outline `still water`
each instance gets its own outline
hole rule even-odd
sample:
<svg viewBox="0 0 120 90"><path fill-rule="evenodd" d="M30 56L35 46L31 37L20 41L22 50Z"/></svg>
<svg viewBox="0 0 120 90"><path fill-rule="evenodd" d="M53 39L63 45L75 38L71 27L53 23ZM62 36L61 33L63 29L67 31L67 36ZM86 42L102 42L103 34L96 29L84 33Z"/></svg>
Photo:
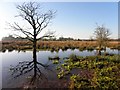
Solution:
<svg viewBox="0 0 120 90"><path fill-rule="evenodd" d="M0 52L0 54L2 57L2 88L14 88L22 86L26 81L28 79L25 77L32 75L33 71L29 72L24 75L19 76L21 77L15 78L11 75L10 67L12 66L14 66L18 65L19 62L28 61L32 61L32 51L24 51L26 52L20 51L20 52L13 50L15 51L9 52L7 51L3 53L4 52ZM56 80L57 78L57 76L55 68L56 66L52 64L53 63L49 60L47 59L50 57L59 56L61 58L68 57L72 54L74 54L80 56L91 56L96 55L96 50L90 51L85 50L83 51L79 51L78 49L74 49L74 50L69 49L65 51L60 50L57 52L53 51L55 52L47 51L41 51L37 52L37 58L38 62L42 63L43 64L49 65L50 70L47 70L42 67L40 67L42 73L43 72L45 76L45 77L49 79L50 80ZM108 48L107 49L106 51L111 54L117 54L120 52L117 50L112 50Z"/></svg>

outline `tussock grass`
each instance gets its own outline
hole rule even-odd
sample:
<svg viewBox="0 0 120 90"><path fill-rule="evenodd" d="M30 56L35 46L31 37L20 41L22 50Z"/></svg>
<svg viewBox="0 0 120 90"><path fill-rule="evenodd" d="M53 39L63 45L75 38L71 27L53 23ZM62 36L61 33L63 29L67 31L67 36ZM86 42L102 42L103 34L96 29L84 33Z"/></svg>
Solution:
<svg viewBox="0 0 120 90"><path fill-rule="evenodd" d="M95 49L96 49L97 45L96 41L39 41L37 44L37 49L47 50L54 51L59 51L59 49L62 49L63 51L69 49L74 49L72 50L76 49L79 49L81 51L85 50L89 50L91 51ZM28 41L4 41L6 42L2 42L2 49L3 51L7 49L10 50L8 49L13 50L23 50L32 49L32 43ZM112 49L120 49L120 46L117 41L109 41L107 45L107 47L111 48Z"/></svg>

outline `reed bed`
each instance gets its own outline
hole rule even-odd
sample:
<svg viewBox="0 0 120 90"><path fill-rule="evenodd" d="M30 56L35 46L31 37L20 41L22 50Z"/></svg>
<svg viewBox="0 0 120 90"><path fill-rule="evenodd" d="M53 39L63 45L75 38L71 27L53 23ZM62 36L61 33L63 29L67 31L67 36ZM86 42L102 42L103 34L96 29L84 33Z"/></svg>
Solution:
<svg viewBox="0 0 120 90"><path fill-rule="evenodd" d="M71 49L76 49L74 48L81 50L86 50L84 49L89 50L91 50L96 49L97 45L96 41L41 41L37 42L37 47L38 51L40 49L50 50L52 51L56 50L56 51L60 49L64 50ZM5 49L12 50L25 50L32 49L32 43L28 41L5 41L0 43L2 43L2 51L7 50ZM120 49L119 46L120 48L119 42L117 41L109 41L107 45L107 47L108 47L112 49Z"/></svg>

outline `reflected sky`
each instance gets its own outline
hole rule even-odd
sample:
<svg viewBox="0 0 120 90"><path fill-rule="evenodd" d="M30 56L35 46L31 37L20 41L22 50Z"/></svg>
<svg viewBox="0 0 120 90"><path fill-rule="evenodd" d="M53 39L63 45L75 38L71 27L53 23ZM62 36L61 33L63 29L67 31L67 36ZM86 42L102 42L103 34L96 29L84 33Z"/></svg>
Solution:
<svg viewBox="0 0 120 90"><path fill-rule="evenodd" d="M18 85L18 86L23 84L23 82L25 82L27 76L28 78L28 76L33 74L33 71L31 71L31 72L21 76L20 78L15 79L11 77L11 72L9 71L10 65L15 66L20 62L26 61L30 61L28 62L32 61L32 51L24 51L26 52L20 51L20 52L13 50L15 51L10 52L6 51L5 53L0 53L1 56L2 54L2 79L3 79L2 81L3 87L6 87L7 84L7 87L16 87ZM55 67L50 60L48 60L49 57L53 57L58 56L61 58L68 57L72 54L75 54L79 56L90 56L95 55L96 51L97 50L89 51L86 50L82 51L77 50L79 49L75 49L73 50L69 49L65 51L62 51L61 49L57 52L45 51L41 51L37 52L37 61L43 64L46 64L50 66L50 68L54 69L55 71ZM43 72L47 77L48 78L52 80L56 79L57 78L56 74L51 72L45 71L45 69L41 67L38 67L42 70L40 71ZM106 51L112 54L118 54L118 50L112 50L108 48L107 49ZM12 84L11 81L13 82ZM18 84L13 84L16 83Z"/></svg>

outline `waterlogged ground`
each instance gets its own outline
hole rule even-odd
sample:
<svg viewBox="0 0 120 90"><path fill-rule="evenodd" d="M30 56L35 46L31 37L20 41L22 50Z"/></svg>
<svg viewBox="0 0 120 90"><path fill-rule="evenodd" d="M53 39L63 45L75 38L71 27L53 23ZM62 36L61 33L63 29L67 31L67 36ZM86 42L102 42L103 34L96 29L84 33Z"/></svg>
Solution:
<svg viewBox="0 0 120 90"><path fill-rule="evenodd" d="M14 78L15 77L11 75L10 67L13 66L19 65L18 64L19 62L28 61L32 61L32 51L24 51L26 52L22 51L18 52L19 51L15 51L9 52L7 51L3 53L1 51L0 53L2 56L2 87L5 88L12 88L21 87L26 84L24 83L28 81L31 75L33 75L34 72L32 70L31 72L24 74L26 75L21 75L20 77ZM67 85L67 82L63 79L62 81L58 81L61 79L58 79L58 73L59 73L56 69L56 64L52 64L54 63L50 60L49 61L49 57L54 57L58 56L60 58L59 63L63 64L64 63L63 59L68 57L72 54L74 54L78 56L84 56L82 57L91 56L95 56L96 54L96 50L90 51L85 50L83 51L79 51L78 49L74 49L74 50L69 49L65 51L59 50L58 52L52 51L54 52L48 51L41 51L37 52L37 58L38 62L48 65L50 70L47 70L42 67L40 67L41 72L42 72L49 81L49 83L51 83L62 82L57 85L59 86L63 84L62 83L66 86L63 87L66 87ZM108 48L107 51L108 53L113 54L117 54L120 52L117 50L112 50ZM72 72L76 72L76 69L72 71ZM73 76L74 77L78 78L79 77ZM44 84L46 83L45 81ZM46 86L47 88L47 83ZM65 82L66 84L64 84Z"/></svg>

